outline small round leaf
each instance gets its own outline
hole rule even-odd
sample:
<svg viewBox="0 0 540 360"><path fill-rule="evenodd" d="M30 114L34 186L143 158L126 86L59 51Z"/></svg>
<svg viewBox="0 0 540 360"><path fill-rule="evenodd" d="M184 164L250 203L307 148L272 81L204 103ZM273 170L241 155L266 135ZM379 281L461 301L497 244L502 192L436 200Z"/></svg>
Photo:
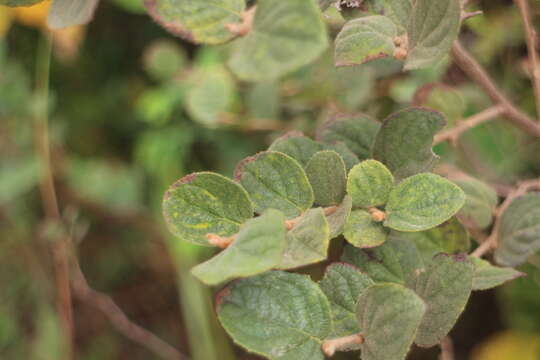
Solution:
<svg viewBox="0 0 540 360"><path fill-rule="evenodd" d="M361 210L354 210L349 217L344 230L344 236L349 243L360 248L373 248L382 245L386 240L388 236L388 232L381 223L375 222L373 221L371 216L367 211Z"/></svg>
<svg viewBox="0 0 540 360"><path fill-rule="evenodd" d="M305 170L313 189L316 203L322 206L327 206L340 204L345 196L347 177L345 163L338 153L330 150L326 150L315 154L308 163Z"/></svg>
<svg viewBox="0 0 540 360"><path fill-rule="evenodd" d="M347 193L352 197L354 206L366 208L385 205L389 195L394 186L394 178L388 169L381 163L375 160L367 160L352 168L349 174L347 182Z"/></svg>

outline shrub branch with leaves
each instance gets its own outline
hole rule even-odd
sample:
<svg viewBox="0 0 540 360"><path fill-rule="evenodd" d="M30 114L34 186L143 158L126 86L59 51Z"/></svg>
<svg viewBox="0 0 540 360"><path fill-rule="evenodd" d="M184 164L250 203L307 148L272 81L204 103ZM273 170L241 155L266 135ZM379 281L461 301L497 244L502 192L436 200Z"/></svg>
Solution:
<svg viewBox="0 0 540 360"><path fill-rule="evenodd" d="M346 21L334 39L335 66L356 66L383 59L400 63L404 71L432 66L451 53L457 65L486 92L495 105L448 130L442 113L416 106L392 114L381 123L362 114L336 114L318 128L315 140L295 131L282 136L265 151L239 162L233 180L211 172L193 173L175 182L164 195L163 211L170 231L182 240L223 249L219 254L192 269L192 273L207 285L225 285L215 298L219 320L235 342L250 351L271 359L319 360L338 351L361 350L361 360L404 359L413 343L428 348L443 342L464 309L472 291L489 289L524 275L511 267L524 263L530 255L540 249L540 195L530 191L540 189L539 180L524 181L509 193L499 207L496 191L476 179L448 174L453 181L432 172L439 158L432 152L432 144L444 141L457 142L464 131L500 115L532 136L540 137L540 124L514 105L479 64L457 40L462 22L482 12L466 10L468 0L206 0L145 0L149 15L171 33L198 44L218 45L230 42L228 68L242 81L260 82L278 79L316 60L330 44L322 11L335 4ZM99 1L53 0L48 21L52 29L89 22ZM525 26L537 106L540 100L536 39L526 0L516 0ZM322 278L318 282L293 270L324 261L329 262ZM29 6L41 0L0 0L0 5ZM470 231L484 241L471 253ZM496 266L480 258L494 248ZM345 243L340 256L329 256L329 249ZM104 311L122 318L126 318L119 309L108 306ZM56 202L51 171L50 176L52 199ZM218 78L229 78L225 69ZM79 293L92 293L85 287Z"/></svg>

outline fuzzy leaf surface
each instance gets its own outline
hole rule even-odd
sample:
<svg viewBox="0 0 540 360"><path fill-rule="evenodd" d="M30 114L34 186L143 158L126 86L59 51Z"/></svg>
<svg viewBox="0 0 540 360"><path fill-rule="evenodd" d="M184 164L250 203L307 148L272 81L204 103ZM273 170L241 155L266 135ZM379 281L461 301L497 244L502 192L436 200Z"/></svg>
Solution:
<svg viewBox="0 0 540 360"><path fill-rule="evenodd" d="M436 254L441 253L453 254L460 253L468 253L470 249L470 237L468 232L464 226L458 220L454 217L438 226L425 231L408 233L404 232L393 231L390 236L406 241L412 241L425 260L431 260Z"/></svg>
<svg viewBox="0 0 540 360"><path fill-rule="evenodd" d="M313 191L304 170L298 162L289 156L279 152L268 151L260 153L252 157L247 158L240 163L236 170L236 178L247 191L255 207L256 213L263 213L266 209L273 208L282 211L288 219L298 216L308 209L313 205L314 198Z"/></svg>
<svg viewBox="0 0 540 360"><path fill-rule="evenodd" d="M251 278L243 279L233 283L222 291L218 296L216 306L219 319L225 329L235 342L250 351L274 360L323 360L324 356L321 350L321 342L332 333L332 323L330 305L326 297L318 285L307 276L278 271L274 271Z"/></svg>
<svg viewBox="0 0 540 360"><path fill-rule="evenodd" d="M336 205L341 203L346 193L347 175L344 161L336 151L326 150L315 154L308 163L305 170L314 192L315 203L324 206Z"/></svg>
<svg viewBox="0 0 540 360"><path fill-rule="evenodd" d="M465 195L459 187L448 180L437 175L428 173L413 176L402 181L390 194L386 208L387 218L383 224L395 230L408 232L421 231L429 229L441 224L449 219L460 210L465 201Z"/></svg>
<svg viewBox="0 0 540 360"><path fill-rule="evenodd" d="M494 211L498 203L498 198L496 193L493 188L478 180L470 178L472 179L461 180L457 180L456 183L466 194L466 199L465 204L459 214L466 221L476 228L483 229L487 228L492 222Z"/></svg>
<svg viewBox="0 0 540 360"><path fill-rule="evenodd" d="M393 238L389 238L383 245L372 249L360 249L350 245L346 247L342 256L342 261L346 262L355 266L368 275L376 282L391 282L401 284L414 289L417 273L421 271L424 267L423 261L415 246L411 243Z"/></svg>
<svg viewBox="0 0 540 360"><path fill-rule="evenodd" d="M229 179L218 174L203 172L189 175L179 180L169 188L165 194L162 206L165 219L169 230L181 239L201 245L209 245L206 235L210 233L222 236L230 236L237 233L244 222L253 216L253 207L246 191L236 183Z"/></svg>
<svg viewBox="0 0 540 360"><path fill-rule="evenodd" d="M332 239L342 234L344 230L345 225L351 213L352 209L352 200L350 196L346 195L341 204L337 208L335 212L327 216L327 220L329 225L330 233L330 238Z"/></svg>
<svg viewBox="0 0 540 360"><path fill-rule="evenodd" d="M385 205L388 200L389 195L394 186L394 178L388 169L381 163L375 160L366 160L352 168L348 175L347 184L347 193L352 197L354 206L367 208Z"/></svg>
<svg viewBox="0 0 540 360"><path fill-rule="evenodd" d="M390 115L384 122L376 137L373 149L373 157L387 166L394 176L398 181L418 173L431 171L439 157L435 155L432 150L434 135L445 126L446 122L443 115L437 112L421 108L409 108Z"/></svg>
<svg viewBox="0 0 540 360"><path fill-rule="evenodd" d="M334 116L328 120L318 129L317 136L318 140L331 144L342 142L360 159L367 159L370 155L372 146L375 138L380 127L380 124L366 115L360 114L344 114Z"/></svg>
<svg viewBox="0 0 540 360"><path fill-rule="evenodd" d="M345 226L344 233L345 239L351 244L360 248L372 248L383 244L386 240L388 236L388 230L383 227L382 223L373 221L371 216L367 211L360 209L356 210L353 210Z"/></svg>
<svg viewBox="0 0 540 360"><path fill-rule="evenodd" d="M228 24L240 23L242 20L242 14L246 5L244 0L209 0L205 1L193 0L147 0L145 5L151 17L159 24L172 34L179 36L185 39L196 43L213 44L219 44L224 43L237 36L227 29Z"/></svg>
<svg viewBox="0 0 540 360"><path fill-rule="evenodd" d="M334 263L326 268L325 274L319 285L327 297L330 303L334 327L334 331L331 337L341 337L355 334L360 332L356 316L356 308L358 299L362 292L375 283L369 277L358 269L351 265L343 263Z"/></svg>
<svg viewBox="0 0 540 360"><path fill-rule="evenodd" d="M516 266L522 264L530 256L540 249L540 194L536 193L530 193L514 200L503 214L501 218L501 223L498 234L499 245L495 253L495 259L497 263L503 266Z"/></svg>
<svg viewBox="0 0 540 360"><path fill-rule="evenodd" d="M207 285L216 285L237 278L249 277L272 269L280 263L286 244L285 216L275 209L270 209L260 216L247 221L242 227L232 244L216 256L192 269L192 274Z"/></svg>
<svg viewBox="0 0 540 360"><path fill-rule="evenodd" d="M423 319L416 336L415 343L422 347L430 347L438 344L450 331L465 308L471 292L474 273L474 265L468 260L466 255L452 255L440 254L435 256L424 272L420 274L416 287L416 292L427 304L427 311Z"/></svg>
<svg viewBox="0 0 540 360"><path fill-rule="evenodd" d="M338 35L335 41L335 65L339 67L342 66L348 66L359 65L374 60L386 57L392 57L396 49L394 43L394 39L398 33L396 26L390 19L384 16L377 15L373 16L362 17L348 21Z"/></svg>
<svg viewBox="0 0 540 360"><path fill-rule="evenodd" d="M303 266L325 260L327 256L330 238L330 229L322 208L314 208L305 212L294 227L287 234L287 243L279 268L284 269L298 268Z"/></svg>
<svg viewBox="0 0 540 360"><path fill-rule="evenodd" d="M469 257L475 268L473 280L473 290L485 290L494 288L507 282L527 275L512 268L506 267L498 267L490 264L488 261L474 257Z"/></svg>
<svg viewBox="0 0 540 360"><path fill-rule="evenodd" d="M86 24L92 19L94 12L98 4L99 0L53 0L49 12L47 23L51 29L58 29L73 26Z"/></svg>
<svg viewBox="0 0 540 360"><path fill-rule="evenodd" d="M357 319L365 341L361 346L361 360L404 360L413 341L419 325L426 310L426 304L411 290L398 284L388 283L381 283L372 286L363 292L358 299L357 310Z"/></svg>
<svg viewBox="0 0 540 360"><path fill-rule="evenodd" d="M323 144L318 143L298 132L291 132L275 140L270 146L268 150L273 151L280 152L288 155L299 162L303 166L305 167L313 156L324 148Z"/></svg>
<svg viewBox="0 0 540 360"><path fill-rule="evenodd" d="M461 6L459 0L416 0L411 16L408 28L409 46L409 51L405 65L405 70L410 70L433 65L442 59L449 51L454 41L457 39L461 22Z"/></svg>
<svg viewBox="0 0 540 360"><path fill-rule="evenodd" d="M315 0L260 0L258 3L253 26L248 35L236 42L229 64L232 71L240 78L247 81L258 81L278 78L312 62L321 55L328 45L326 27L322 19L322 15Z"/></svg>

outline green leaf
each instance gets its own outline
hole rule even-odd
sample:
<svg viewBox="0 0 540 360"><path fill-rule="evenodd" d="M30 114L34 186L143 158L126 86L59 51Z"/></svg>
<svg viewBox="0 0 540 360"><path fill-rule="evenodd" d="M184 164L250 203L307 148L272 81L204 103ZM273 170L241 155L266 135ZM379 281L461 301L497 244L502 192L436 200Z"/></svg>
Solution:
<svg viewBox="0 0 540 360"><path fill-rule="evenodd" d="M203 245L210 245L206 237L209 233L221 236L230 236L237 233L244 222L253 216L253 208L246 191L236 183L229 179L214 173L203 172L189 175L179 180L169 188L165 194L163 202L163 211L166 222L170 231L181 239Z"/></svg>
<svg viewBox="0 0 540 360"><path fill-rule="evenodd" d="M359 65L374 60L380 59L386 57L393 57L396 50L394 42L394 38L398 35L396 26L388 17L376 15L354 19L347 22L338 35L335 41L335 65L339 67L342 66L348 66Z"/></svg>
<svg viewBox="0 0 540 360"><path fill-rule="evenodd" d="M349 263L357 267L368 275L376 282L391 282L398 283L413 288L416 282L417 273L421 271L424 267L423 261L415 246L410 242L390 238L382 245L372 249L360 249L350 245L346 247L342 256L342 261Z"/></svg>
<svg viewBox="0 0 540 360"><path fill-rule="evenodd" d="M144 66L147 73L155 80L165 82L171 80L187 65L188 61L185 50L174 41L167 39L161 39L152 43L145 51L144 58Z"/></svg>
<svg viewBox="0 0 540 360"><path fill-rule="evenodd" d="M400 34L406 30L409 24L411 18L411 14L413 9L413 4L415 0L383 0L383 8L382 12L389 18L398 26Z"/></svg>
<svg viewBox="0 0 540 360"><path fill-rule="evenodd" d="M20 201L25 194L38 185L41 177L42 165L33 155L28 157L19 157L8 159L3 157L0 166L0 205L4 206L8 206L10 202Z"/></svg>
<svg viewBox="0 0 540 360"><path fill-rule="evenodd" d="M314 141L311 139L305 136L300 132L296 131L292 131L275 140L267 150L272 151L280 152L288 155L299 162L302 166L306 166L315 153L323 150L323 145Z"/></svg>
<svg viewBox="0 0 540 360"><path fill-rule="evenodd" d="M328 299L330 303L334 328L332 337L342 337L359 333L361 329L359 328L356 316L356 308L358 299L362 292L375 283L366 275L353 266L343 263L334 263L327 267L325 274L319 285Z"/></svg>
<svg viewBox="0 0 540 360"><path fill-rule="evenodd" d="M324 356L321 350L322 341L331 333L333 329L329 302L320 288L307 276L278 271L274 271L251 278L245 279L235 282L218 294L217 301L217 311L220 322L235 342L249 351L266 357L273 360L323 360Z"/></svg>
<svg viewBox="0 0 540 360"><path fill-rule="evenodd" d="M540 249L540 194L536 193L531 193L515 199L503 213L498 233L499 245L495 252L495 259L497 263L503 266L516 266L522 264L530 256Z"/></svg>
<svg viewBox="0 0 540 360"><path fill-rule="evenodd" d="M498 202L498 198L495 190L486 184L478 180L471 178L469 179L457 180L454 182L465 192L466 196L465 204L459 214L470 226L481 229L485 229L491 224L494 212Z"/></svg>
<svg viewBox="0 0 540 360"><path fill-rule="evenodd" d="M338 153L344 161L347 172L354 166L359 163L359 159L348 147L345 143L341 142L337 142L332 144L322 144L324 148L328 150L332 150Z"/></svg>
<svg viewBox="0 0 540 360"><path fill-rule="evenodd" d="M252 29L247 36L237 41L228 65L239 78L249 81L258 81L278 78L312 62L321 55L328 45L326 28L315 0L259 0Z"/></svg>
<svg viewBox="0 0 540 360"><path fill-rule="evenodd" d="M349 174L347 182L347 193L352 197L354 206L367 208L371 207L382 206L388 201L388 197L394 186L394 178L388 169L381 163L375 160L366 160L352 168Z"/></svg>
<svg viewBox="0 0 540 360"><path fill-rule="evenodd" d="M443 115L437 112L421 108L409 108L393 114L386 119L377 135L373 149L373 157L387 166L394 176L398 181L418 173L430 171L434 166L438 158L432 151L433 139L435 134L445 126L446 122Z"/></svg>
<svg viewBox="0 0 540 360"><path fill-rule="evenodd" d="M446 179L434 174L425 173L413 176L401 182L390 194L386 209L387 216L384 225L395 230L408 232L421 231L426 230L441 224L449 219L460 210L465 201L465 195L459 187Z"/></svg>
<svg viewBox="0 0 540 360"><path fill-rule="evenodd" d="M474 270L473 264L468 260L466 255L453 255L439 254L433 258L432 263L428 265L425 272L421 273L418 279L416 290L417 294L427 303L427 310L416 336L415 343L422 347L430 347L438 344L450 331L463 311L471 293Z"/></svg>
<svg viewBox="0 0 540 360"><path fill-rule="evenodd" d="M383 283L371 286L360 295L357 306L357 319L365 341L361 346L361 360L404 360L412 343L419 325L426 310L426 305L413 291L398 284Z"/></svg>
<svg viewBox="0 0 540 360"><path fill-rule="evenodd" d="M340 204L345 196L347 179L345 164L343 160L336 151L327 150L316 153L307 164L306 169L306 173L313 189L316 203L322 206L327 206Z"/></svg>
<svg viewBox="0 0 540 360"><path fill-rule="evenodd" d="M409 41L408 54L405 66L405 70L410 70L433 65L442 59L449 51L453 43L457 38L459 32L461 21L461 8L459 0L416 0L408 27L408 35Z"/></svg>
<svg viewBox="0 0 540 360"><path fill-rule="evenodd" d="M270 209L259 217L247 221L242 227L232 244L216 256L192 269L193 275L208 285L216 285L236 278L253 276L276 267L280 263L286 244L285 218L282 213L276 210Z"/></svg>
<svg viewBox="0 0 540 360"><path fill-rule="evenodd" d="M317 139L326 143L333 144L341 142L345 144L351 151L361 159L367 159L370 155L372 146L376 135L381 125L366 115L360 114L340 114L334 116L324 123L317 131Z"/></svg>
<svg viewBox="0 0 540 360"><path fill-rule="evenodd" d="M193 85L188 91L186 109L191 117L202 124L211 127L219 125L220 120L229 109L234 99L235 89L235 84L231 76L225 69L220 66L213 66L199 69L192 74L190 79Z"/></svg>
<svg viewBox="0 0 540 360"><path fill-rule="evenodd" d="M347 195L343 200L341 204L337 207L336 211L326 217L329 225L330 231L330 238L332 239L342 234L344 230L345 225L351 213L352 207L352 198Z"/></svg>
<svg viewBox="0 0 540 360"><path fill-rule="evenodd" d="M367 211L358 209L360 210L354 210L349 217L344 230L344 236L349 243L360 248L372 248L383 244L386 240L388 236L388 231L383 227L382 223L373 221L371 216Z"/></svg>
<svg viewBox="0 0 540 360"><path fill-rule="evenodd" d="M196 43L215 44L219 44L224 43L232 39L236 36L227 29L227 25L242 22L242 14L245 8L245 0L209 0L202 2L198 0L149 0L144 3L148 12L153 19L171 33L185 39Z"/></svg>
<svg viewBox="0 0 540 360"><path fill-rule="evenodd" d="M290 269L300 267L325 260L327 256L330 238L330 229L322 208L314 208L307 211L299 218L293 228L287 234L287 245L281 262L279 266L280 269Z"/></svg>
<svg viewBox="0 0 540 360"><path fill-rule="evenodd" d="M8 6L13 7L26 6L30 6L41 2L44 0L0 0L0 5Z"/></svg>
<svg viewBox="0 0 540 360"><path fill-rule="evenodd" d="M475 267L473 281L473 290L485 290L494 288L514 279L525 276L527 275L509 267L504 268L491 265L489 262L475 257L468 257Z"/></svg>
<svg viewBox="0 0 540 360"><path fill-rule="evenodd" d="M95 10L98 4L99 0L53 0L49 12L47 23L51 29L56 29L85 24L91 21Z"/></svg>
<svg viewBox="0 0 540 360"><path fill-rule="evenodd" d="M447 118L450 126L454 126L456 122L464 118L466 114L467 106L464 96L458 89L449 86L443 83L429 83L418 89L414 97L414 104L418 106L423 106L443 113Z"/></svg>
<svg viewBox="0 0 540 360"><path fill-rule="evenodd" d="M236 178L248 192L255 207L255 212L262 213L267 209L272 208L282 211L288 218L293 218L301 214L313 205L314 198L313 191L306 175L300 164L289 156L279 152L268 151L260 153L254 156L244 159L237 167L235 172Z"/></svg>
<svg viewBox="0 0 540 360"><path fill-rule="evenodd" d="M393 231L390 236L405 241L410 241L415 244L418 250L426 260L431 260L436 254L441 253L453 254L460 253L468 253L470 249L470 239L469 234L464 226L458 221L455 216L448 221L436 227L426 231L409 233L403 232Z"/></svg>

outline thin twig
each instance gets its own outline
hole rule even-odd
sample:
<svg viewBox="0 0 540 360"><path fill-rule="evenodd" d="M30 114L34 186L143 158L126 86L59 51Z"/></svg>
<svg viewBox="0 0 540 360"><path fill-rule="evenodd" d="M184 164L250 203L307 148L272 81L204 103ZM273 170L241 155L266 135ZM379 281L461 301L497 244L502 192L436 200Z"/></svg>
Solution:
<svg viewBox="0 0 540 360"><path fill-rule="evenodd" d="M502 216L504 213L515 199L525 194L532 189L540 189L540 178L538 179L529 180L519 183L518 185L506 198L503 203L499 206L495 212L494 226L490 235L475 251L470 254L471 256L480 258L481 257L491 250L497 248L498 244L498 234L500 227Z"/></svg>
<svg viewBox="0 0 540 360"><path fill-rule="evenodd" d="M36 71L36 98L39 106L34 115L34 131L36 146L36 154L43 167L42 175L39 185L41 197L46 219L52 223L61 223L61 217L56 194L50 156L50 147L48 121L49 81L51 53L52 49L52 33L44 33L39 49ZM74 356L72 302L69 281L70 277L66 243L66 238L60 238L52 244L52 251L57 293L56 298L56 306L67 348L66 358L71 360Z"/></svg>
<svg viewBox="0 0 540 360"><path fill-rule="evenodd" d="M538 56L536 42L537 44L537 35L532 23L530 8L527 0L514 0L519 9L523 21L530 63L530 69L535 95L536 107L538 116L540 117L540 73Z"/></svg>
<svg viewBox="0 0 540 360"><path fill-rule="evenodd" d="M440 345L441 351L440 360L454 360L454 349L452 340L448 335L441 340Z"/></svg>
<svg viewBox="0 0 540 360"><path fill-rule="evenodd" d="M452 50L452 55L456 64L474 81L482 88L494 103L503 105L505 109L504 114L509 121L517 127L529 134L536 137L540 137L540 126L528 115L519 110L502 92L483 68L468 52L460 43L459 41L455 41Z"/></svg>
<svg viewBox="0 0 540 360"><path fill-rule="evenodd" d="M456 143L457 141L464 132L481 124L491 120L504 113L505 109L504 105L496 105L481 112L469 118L462 121L455 127L440 133L436 135L434 140L434 144L438 144L445 141L449 141L452 143Z"/></svg>
<svg viewBox="0 0 540 360"><path fill-rule="evenodd" d="M110 296L92 289L89 285L81 269L78 261L76 255L73 256L72 287L74 296L80 301L102 312L116 330L131 340L145 347L150 351L161 358L168 360L186 360L188 358L173 347L149 331L130 321L121 308L119 308Z"/></svg>

